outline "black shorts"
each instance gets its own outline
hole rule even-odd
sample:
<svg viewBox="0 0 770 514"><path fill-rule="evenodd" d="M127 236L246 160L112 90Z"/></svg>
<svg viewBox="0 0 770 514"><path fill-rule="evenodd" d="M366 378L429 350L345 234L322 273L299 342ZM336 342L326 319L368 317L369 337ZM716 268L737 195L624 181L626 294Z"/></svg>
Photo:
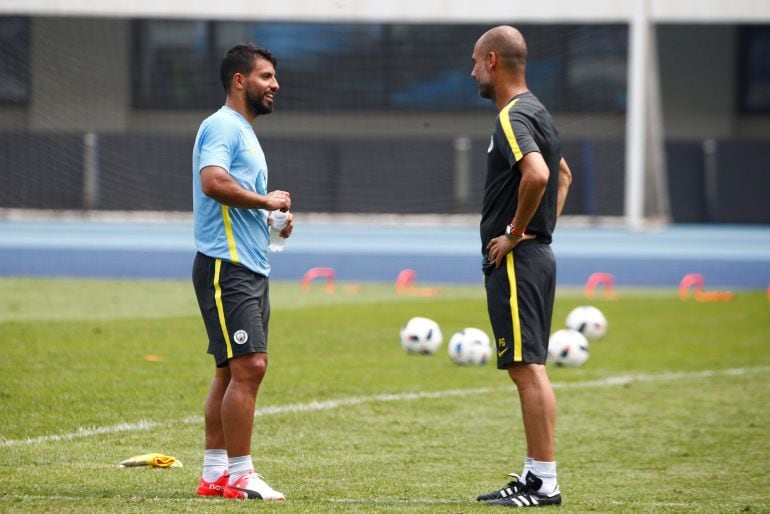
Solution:
<svg viewBox="0 0 770 514"><path fill-rule="evenodd" d="M198 253L194 260L192 276L197 299L209 339L208 352L214 356L217 367L226 367L230 358L246 354L267 352L268 326L270 311L268 278L252 271L245 267Z"/></svg>
<svg viewBox="0 0 770 514"><path fill-rule="evenodd" d="M520 242L506 257L500 268L495 268L494 264L484 263L484 272L488 311L494 335L497 354L497 369L506 369L516 363L545 363L550 332L555 290L556 264L550 245L533 240Z"/></svg>

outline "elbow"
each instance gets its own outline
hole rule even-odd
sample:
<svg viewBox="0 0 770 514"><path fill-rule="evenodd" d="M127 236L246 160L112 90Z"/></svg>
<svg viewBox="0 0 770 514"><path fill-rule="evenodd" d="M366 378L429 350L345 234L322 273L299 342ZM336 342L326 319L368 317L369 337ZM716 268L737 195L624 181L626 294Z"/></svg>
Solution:
<svg viewBox="0 0 770 514"><path fill-rule="evenodd" d="M219 189L217 187L209 185L210 186L202 186L202 190L205 196L219 201L220 195Z"/></svg>
<svg viewBox="0 0 770 514"><path fill-rule="evenodd" d="M216 199L219 195L220 188L219 183L215 180L208 179L208 180L205 179L201 181L201 189L204 194L208 197Z"/></svg>
<svg viewBox="0 0 770 514"><path fill-rule="evenodd" d="M205 188L207 187L202 187L202 191L205 196L214 200L219 201L219 196L216 189L211 187Z"/></svg>

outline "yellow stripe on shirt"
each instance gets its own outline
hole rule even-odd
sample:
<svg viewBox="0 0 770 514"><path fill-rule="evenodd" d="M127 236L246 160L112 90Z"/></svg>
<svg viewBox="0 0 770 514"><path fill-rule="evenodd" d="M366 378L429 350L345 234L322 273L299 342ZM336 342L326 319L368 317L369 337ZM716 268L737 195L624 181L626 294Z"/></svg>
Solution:
<svg viewBox="0 0 770 514"><path fill-rule="evenodd" d="M522 154L510 121L509 112L511 108L515 105L519 98L516 98L500 111L499 115L499 119L502 127L517 163L522 158Z"/></svg>
<svg viewBox="0 0 770 514"><path fill-rule="evenodd" d="M523 360L522 355L522 342L520 321L517 297L517 289L513 254L513 250L506 255L506 265L507 273L510 289L510 303L512 322L512 327L514 350L513 354L514 362L520 362Z"/></svg>
<svg viewBox="0 0 770 514"><path fill-rule="evenodd" d="M226 321L224 309L222 301L222 290L219 281L222 261L219 259L215 259L214 287L215 291L215 301L220 324L227 350L227 358L229 359L233 357L232 345L229 336L228 330L226 325Z"/></svg>
<svg viewBox="0 0 770 514"><path fill-rule="evenodd" d="M234 236L232 228L232 224L229 212L229 208L225 205L221 205L223 220L229 251L231 262L238 264L239 260Z"/></svg>

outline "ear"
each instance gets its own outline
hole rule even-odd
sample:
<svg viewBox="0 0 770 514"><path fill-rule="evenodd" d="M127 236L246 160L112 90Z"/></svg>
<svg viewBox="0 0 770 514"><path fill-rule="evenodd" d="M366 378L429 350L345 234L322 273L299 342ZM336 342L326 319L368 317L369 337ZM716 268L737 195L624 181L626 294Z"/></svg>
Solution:
<svg viewBox="0 0 770 514"><path fill-rule="evenodd" d="M497 62L497 56L495 52L493 51L489 51L486 58L488 68L491 69L495 67Z"/></svg>
<svg viewBox="0 0 770 514"><path fill-rule="evenodd" d="M236 72L233 76L231 83L231 89L241 90L245 88L245 78L243 74Z"/></svg>

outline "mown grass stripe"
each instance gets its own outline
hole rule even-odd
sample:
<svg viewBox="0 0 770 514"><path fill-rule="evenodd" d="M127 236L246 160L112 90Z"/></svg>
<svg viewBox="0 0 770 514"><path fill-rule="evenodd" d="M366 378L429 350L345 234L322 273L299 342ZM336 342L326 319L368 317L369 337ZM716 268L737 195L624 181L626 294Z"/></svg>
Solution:
<svg viewBox="0 0 770 514"><path fill-rule="evenodd" d="M369 403L381 403L401 401L411 401L483 394L511 390L511 386L416 392L382 394L311 402L263 407L255 413L255 417L259 417L292 413L302 413L323 411ZM671 372L656 374L633 374L614 376L600 379L576 382L560 382L552 384L554 389L561 390L621 386L633 383L664 382L689 379L698 379L755 374L770 372L770 366L745 368L733 368L721 370L706 370L691 372ZM158 422L146 420L100 427L81 427L72 432L21 439L0 440L0 447L25 446L64 441L107 434L139 431L182 424L203 423L202 416L191 416L175 421Z"/></svg>

